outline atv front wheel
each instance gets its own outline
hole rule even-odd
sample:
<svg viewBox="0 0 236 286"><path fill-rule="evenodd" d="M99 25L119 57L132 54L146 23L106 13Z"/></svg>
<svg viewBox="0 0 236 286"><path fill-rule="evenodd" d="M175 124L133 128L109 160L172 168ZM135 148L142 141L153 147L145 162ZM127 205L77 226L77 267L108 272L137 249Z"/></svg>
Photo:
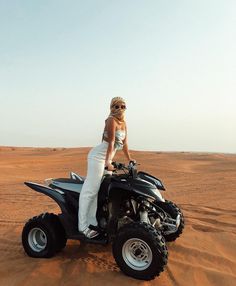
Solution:
<svg viewBox="0 0 236 286"><path fill-rule="evenodd" d="M183 231L185 223L184 221L184 217L182 212L178 206L172 202L168 200L164 201L166 202L159 202L158 205L160 207L166 212L169 217L175 220L179 214L179 224L177 229L176 232L168 234L163 234L163 237L164 235L166 241L171 242L169 241L174 241L180 236Z"/></svg>
<svg viewBox="0 0 236 286"><path fill-rule="evenodd" d="M136 222L123 226L125 227L120 228L115 239L112 247L113 251L113 255L118 265L123 272L127 275L136 278L136 279L149 280L153 279L161 273L167 263L168 253L163 236L154 228L150 225L146 223L142 222Z"/></svg>

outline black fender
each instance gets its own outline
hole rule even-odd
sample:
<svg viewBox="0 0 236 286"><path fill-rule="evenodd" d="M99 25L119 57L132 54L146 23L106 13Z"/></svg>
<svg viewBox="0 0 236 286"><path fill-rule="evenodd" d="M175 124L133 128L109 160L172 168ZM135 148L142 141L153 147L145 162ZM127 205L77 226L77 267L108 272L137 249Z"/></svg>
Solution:
<svg viewBox="0 0 236 286"><path fill-rule="evenodd" d="M62 213L58 215L59 218L66 233L67 237L67 238L72 237L74 233L77 233L78 217L77 213L76 211L76 215L70 211L70 204L68 204L68 199L65 192L63 190L57 189L53 189L47 186L35 183L29 182L25 182L25 185L38 192L46 195L53 199L58 205L60 208Z"/></svg>
<svg viewBox="0 0 236 286"><path fill-rule="evenodd" d="M163 184L159 178L158 180L158 178L151 175L145 172L141 171L139 171L137 175L139 177L142 179L143 179L153 184L157 187L157 189L164 191L166 190Z"/></svg>
<svg viewBox="0 0 236 286"><path fill-rule="evenodd" d="M63 191L54 189L51 188L43 185L31 182L24 182L25 185L36 191L44 194L48 196L54 200L59 206L63 214L68 212L65 206L66 204L64 193Z"/></svg>

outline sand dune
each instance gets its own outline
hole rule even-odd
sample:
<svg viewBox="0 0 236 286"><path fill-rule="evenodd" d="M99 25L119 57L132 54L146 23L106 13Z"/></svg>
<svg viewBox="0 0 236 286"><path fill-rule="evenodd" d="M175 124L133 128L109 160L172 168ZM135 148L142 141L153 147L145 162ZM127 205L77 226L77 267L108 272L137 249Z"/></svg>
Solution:
<svg viewBox="0 0 236 286"><path fill-rule="evenodd" d="M186 221L186 226L183 234L176 242L168 243L169 257L168 264L164 272L154 280L145 282L133 279L124 275L117 266L112 256L111 246L88 245L70 240L63 251L51 259L36 259L28 257L24 252L21 243L21 231L26 221L33 216L45 212L59 212L58 208L52 200L29 189L22 183L26 181L33 181L41 183L48 177L67 177L70 171L74 171L82 175L86 175L86 156L89 148L26 148L0 147L0 285L25 285L44 285L98 285L160 285L167 286L172 285L231 286L236 285L236 155L221 154L191 153L132 152L134 158L141 164L139 168L161 178L167 189L164 196L178 204L183 210ZM124 161L121 153L115 158L119 161Z"/></svg>

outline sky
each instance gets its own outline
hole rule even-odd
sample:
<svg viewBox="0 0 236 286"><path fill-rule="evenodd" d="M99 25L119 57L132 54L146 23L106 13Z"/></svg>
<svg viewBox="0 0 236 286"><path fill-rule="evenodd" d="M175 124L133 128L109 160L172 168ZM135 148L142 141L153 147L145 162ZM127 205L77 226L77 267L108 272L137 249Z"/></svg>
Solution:
<svg viewBox="0 0 236 286"><path fill-rule="evenodd" d="M236 0L90 0L86 1L74 0L42 0L38 1L26 0L0 0L0 146L67 147L91 147L100 144L105 121L109 113L110 100L116 96L122 96L126 101L127 107L126 114L129 148L133 150L168 151L186 151L236 153L236 31Z"/></svg>

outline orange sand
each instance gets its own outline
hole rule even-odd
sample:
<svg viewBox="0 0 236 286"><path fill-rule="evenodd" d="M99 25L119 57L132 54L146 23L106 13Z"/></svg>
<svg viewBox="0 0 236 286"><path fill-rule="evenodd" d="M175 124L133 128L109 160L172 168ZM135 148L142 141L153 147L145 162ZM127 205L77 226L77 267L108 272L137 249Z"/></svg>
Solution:
<svg viewBox="0 0 236 286"><path fill-rule="evenodd" d="M24 252L21 243L21 231L26 221L30 218L43 212L51 212L58 213L59 209L51 199L28 188L22 183L26 181L33 181L41 183L48 177L67 177L70 171L74 171L82 175L86 175L86 156L89 148L73 148L69 149L59 148L24 148L0 147L0 282L0 286L19 285L29 286L64 285L72 286L81 285L120 285L124 286L139 285L185 286L201 285L232 286L236 284L236 155L195 153L132 152L133 157L140 163L139 169L149 172L158 177L163 181L167 189L164 196L178 204L183 210L186 221L186 226L183 234L176 242L168 243L169 257L168 265L163 273L154 280L145 282L125 276L117 267L111 253L111 246L87 245L75 241L69 240L66 247L61 253L50 259L36 259L28 257ZM123 162L123 156L119 154L116 159Z"/></svg>

